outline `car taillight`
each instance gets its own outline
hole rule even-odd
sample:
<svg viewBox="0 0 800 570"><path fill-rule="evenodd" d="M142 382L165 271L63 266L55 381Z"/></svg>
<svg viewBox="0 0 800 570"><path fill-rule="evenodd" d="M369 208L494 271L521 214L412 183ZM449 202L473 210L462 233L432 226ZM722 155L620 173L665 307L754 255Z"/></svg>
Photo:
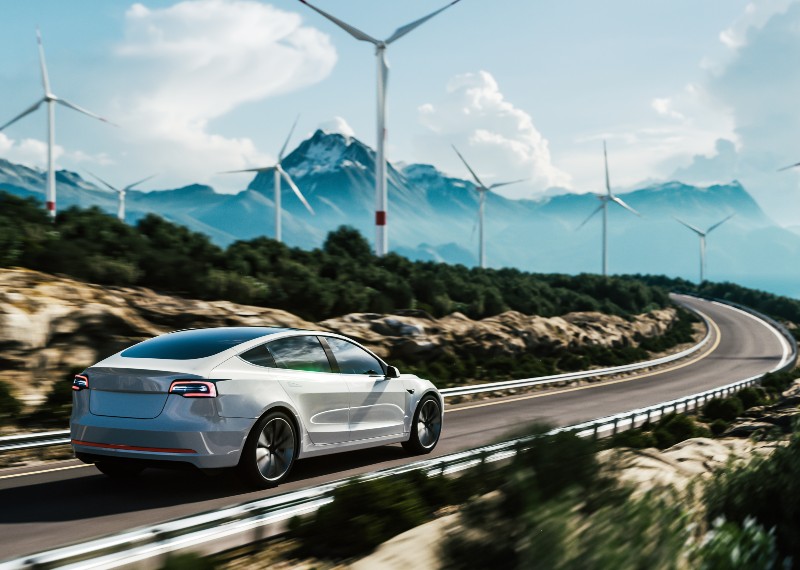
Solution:
<svg viewBox="0 0 800 570"><path fill-rule="evenodd" d="M73 381L72 386L72 390L77 391L83 390L85 389L89 389L89 381L88 376L84 375L75 375Z"/></svg>
<svg viewBox="0 0 800 570"><path fill-rule="evenodd" d="M201 381L173 381L170 386L169 393L180 395L184 397L208 397L212 398L217 396L216 386L213 382Z"/></svg>

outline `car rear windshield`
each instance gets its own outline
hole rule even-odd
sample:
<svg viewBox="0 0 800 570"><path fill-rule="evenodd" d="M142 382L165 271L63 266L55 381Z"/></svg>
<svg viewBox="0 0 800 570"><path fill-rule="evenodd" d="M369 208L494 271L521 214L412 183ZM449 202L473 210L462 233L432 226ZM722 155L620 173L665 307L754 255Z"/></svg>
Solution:
<svg viewBox="0 0 800 570"><path fill-rule="evenodd" d="M261 337L286 331L291 329L266 327L234 327L230 328L199 329L180 331L164 335L145 341L126 350L121 353L123 357L185 360L202 358L214 355L245 342Z"/></svg>

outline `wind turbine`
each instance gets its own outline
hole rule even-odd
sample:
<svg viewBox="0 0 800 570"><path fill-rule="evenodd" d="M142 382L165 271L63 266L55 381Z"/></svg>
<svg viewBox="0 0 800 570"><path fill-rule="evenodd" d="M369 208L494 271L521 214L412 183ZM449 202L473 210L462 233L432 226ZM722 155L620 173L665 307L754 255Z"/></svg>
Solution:
<svg viewBox="0 0 800 570"><path fill-rule="evenodd" d="M387 187L387 175L385 149L387 136L386 123L386 96L388 77L388 67L385 51L388 46L460 0L453 0L443 7L423 17L397 29L390 37L384 40L378 40L316 7L305 0L298 0L331 21L359 41L363 41L373 44L376 50L377 68L377 142L376 173L376 214L375 218L376 230L376 238L375 247L376 255L383 256L388 252L388 238L387 215L388 204Z"/></svg>
<svg viewBox="0 0 800 570"><path fill-rule="evenodd" d="M85 109L56 96L51 92L45 60L44 50L40 33L37 28L37 38L44 96L30 107L0 127L1 131L27 115L37 110L43 103L47 103L48 119L48 168L46 194L46 205L51 218L55 220L56 212L56 192L54 162L55 132L55 104L58 103L86 115L107 123L112 124L108 120Z"/></svg>
<svg viewBox="0 0 800 570"><path fill-rule="evenodd" d="M281 215L282 211L281 202L281 177L284 178L298 198L312 215L316 214L302 193L288 174L282 167L282 162L283 156L296 125L299 118L299 115L295 120L287 137L279 153L277 161L275 165L263 167L231 171L228 171L224 173L258 172L259 173L274 170L274 193L275 215L275 238L279 243L282 239L281 222Z"/></svg>
<svg viewBox="0 0 800 570"><path fill-rule="evenodd" d="M675 217L676 221L677 221L698 235L700 243L700 279L699 283L703 283L704 279L705 269L706 243L706 235L733 217L736 214L734 213L709 227L705 232L696 227Z"/></svg>
<svg viewBox="0 0 800 570"><path fill-rule="evenodd" d="M582 227L596 214L602 210L603 214L602 239L602 268L603 276L607 276L608 272L608 256L607 237L608 215L608 206L610 202L615 203L636 215L641 217L641 214L631 207L618 197L611 192L608 165L606 145L604 140L603 145L605 169L605 177L606 193L597 195L597 197L602 203L594 210L590 216L579 225L577 229Z"/></svg>
<svg viewBox="0 0 800 570"><path fill-rule="evenodd" d="M485 201L487 192L495 188L517 183L525 179L516 180L508 182L503 182L491 184L487 187L480 179L460 153L456 147L452 145L454 150L469 171L475 182L475 189L479 195L479 238L480 242L479 249L479 259L481 268L486 268L484 220L485 222Z"/></svg>
<svg viewBox="0 0 800 570"><path fill-rule="evenodd" d="M98 176L93 173L86 171L92 176L104 185L110 190L118 194L118 211L117 216L119 220L124 222L125 216L125 202L126 194L128 191L133 189L140 184L151 179L157 175L152 175L124 187L120 189L110 184Z"/></svg>

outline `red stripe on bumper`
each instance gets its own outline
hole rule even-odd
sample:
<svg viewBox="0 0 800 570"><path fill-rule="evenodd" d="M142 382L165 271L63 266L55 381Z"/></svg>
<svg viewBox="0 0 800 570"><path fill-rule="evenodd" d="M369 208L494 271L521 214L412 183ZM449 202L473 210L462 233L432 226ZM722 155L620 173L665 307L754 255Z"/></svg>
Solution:
<svg viewBox="0 0 800 570"><path fill-rule="evenodd" d="M79 440L71 440L72 445L77 445L110 449L136 451L140 451L166 453L174 453L191 454L198 453L192 449L170 448L146 447L125 445L121 444L113 444L90 442Z"/></svg>

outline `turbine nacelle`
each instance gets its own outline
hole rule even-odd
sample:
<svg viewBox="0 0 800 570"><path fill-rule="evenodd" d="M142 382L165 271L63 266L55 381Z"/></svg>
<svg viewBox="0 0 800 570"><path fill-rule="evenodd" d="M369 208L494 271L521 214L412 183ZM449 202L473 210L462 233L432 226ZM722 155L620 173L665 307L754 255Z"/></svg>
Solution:
<svg viewBox="0 0 800 570"><path fill-rule="evenodd" d="M521 182L526 179L523 179L505 182L499 182L486 186L467 162L455 146L451 145L453 149L466 167L473 178L473 188L478 192L479 198L479 211L478 222L480 229L480 238L479 257L480 267L484 269L486 265L485 252L484 217L485 209L485 198L487 193L491 190L495 188Z"/></svg>
<svg viewBox="0 0 800 570"><path fill-rule="evenodd" d="M53 93L50 86L41 34L37 28L37 38L41 76L42 76L43 97L25 110L0 127L1 131L35 111L45 102L48 106L48 165L46 195L46 206L53 220L56 215L56 191L54 157L55 138L54 111L54 104L57 103L81 113L106 123L113 124L106 119L66 100L60 98Z"/></svg>
<svg viewBox="0 0 800 570"><path fill-rule="evenodd" d="M339 27L357 40L373 44L378 61L377 76L377 143L375 169L376 214L375 218L376 234L375 247L376 255L381 256L388 252L388 229L387 225L388 193L385 147L386 141L386 127L385 123L386 109L386 95L388 79L388 66L385 53L388 46L412 31L441 12L460 1L453 0L441 8L427 15L401 27L397 28L393 34L384 40L379 40L313 5L306 0L298 0L302 3Z"/></svg>
<svg viewBox="0 0 800 570"><path fill-rule="evenodd" d="M263 173L274 171L275 175L274 180L275 227L275 239L280 242L282 238L281 231L281 177L285 180L295 195L309 212L315 216L315 212L303 194L282 166L283 156L299 119L299 115L295 120L285 141L278 154L278 160L274 165L222 172L225 173L237 173L250 172Z"/></svg>

